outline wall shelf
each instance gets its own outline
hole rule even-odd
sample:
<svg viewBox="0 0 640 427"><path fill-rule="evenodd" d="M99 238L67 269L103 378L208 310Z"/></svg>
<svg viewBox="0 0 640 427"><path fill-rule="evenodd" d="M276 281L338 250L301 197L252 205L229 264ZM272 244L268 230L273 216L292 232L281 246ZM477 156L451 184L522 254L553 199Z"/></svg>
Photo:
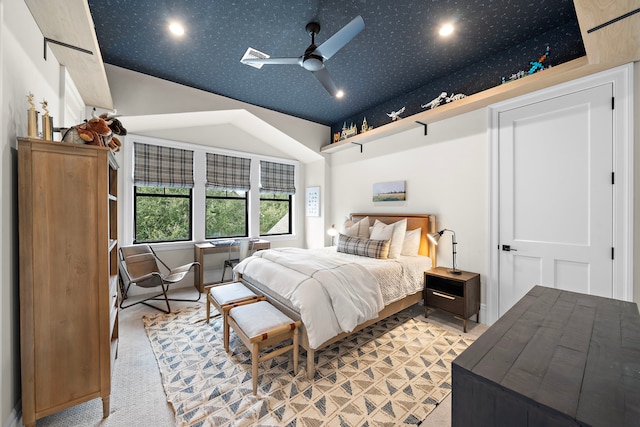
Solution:
<svg viewBox="0 0 640 427"><path fill-rule="evenodd" d="M412 129L422 127L509 99L595 73L621 64L623 63L590 64L585 56L542 71L520 79L485 90L449 104L442 105L432 110L427 110L382 126L361 134L321 147L320 153L331 153L360 146L361 150L364 144L392 135Z"/></svg>
<svg viewBox="0 0 640 427"><path fill-rule="evenodd" d="M85 104L109 110L113 109L113 102L102 58L94 28L92 17L86 0L66 0L62 1L40 0L26 0L27 5L45 39L50 39L63 44L51 43L45 43L45 47L51 50L60 64L66 67Z"/></svg>

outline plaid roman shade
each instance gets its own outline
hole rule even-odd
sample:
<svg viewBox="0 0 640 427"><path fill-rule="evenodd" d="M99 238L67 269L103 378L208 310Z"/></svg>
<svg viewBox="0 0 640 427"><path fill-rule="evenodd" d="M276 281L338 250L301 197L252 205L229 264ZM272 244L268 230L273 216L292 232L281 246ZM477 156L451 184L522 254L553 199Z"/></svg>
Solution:
<svg viewBox="0 0 640 427"><path fill-rule="evenodd" d="M339 252L380 259L387 259L389 254L390 242L389 240L377 240L348 236L341 233L340 232L338 241L337 252Z"/></svg>
<svg viewBox="0 0 640 427"><path fill-rule="evenodd" d="M193 173L193 151L167 147L137 143L134 143L134 185L139 186L193 188L194 184Z"/></svg>
<svg viewBox="0 0 640 427"><path fill-rule="evenodd" d="M261 193L295 194L295 166L286 164L276 163L265 161L260 161L260 168L261 172L260 179Z"/></svg>
<svg viewBox="0 0 640 427"><path fill-rule="evenodd" d="M207 153L207 164L206 187L210 189L240 191L250 191L250 171L251 159L223 155L217 154Z"/></svg>

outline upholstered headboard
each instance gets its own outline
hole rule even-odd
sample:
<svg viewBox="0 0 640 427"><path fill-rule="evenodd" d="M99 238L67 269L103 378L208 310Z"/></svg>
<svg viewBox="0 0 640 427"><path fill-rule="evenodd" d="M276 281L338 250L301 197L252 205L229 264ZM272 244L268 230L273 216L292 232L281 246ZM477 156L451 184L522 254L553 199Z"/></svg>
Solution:
<svg viewBox="0 0 640 427"><path fill-rule="evenodd" d="M421 228L421 232L420 245L418 254L430 257L432 262L433 267L437 266L436 259L436 253L435 246L427 239L427 234L438 231L436 228L436 219L435 215L425 214L389 214L357 213L350 214L352 221L356 222L368 216L372 225L376 219L386 224L390 224L406 218L407 220L407 230L411 230Z"/></svg>

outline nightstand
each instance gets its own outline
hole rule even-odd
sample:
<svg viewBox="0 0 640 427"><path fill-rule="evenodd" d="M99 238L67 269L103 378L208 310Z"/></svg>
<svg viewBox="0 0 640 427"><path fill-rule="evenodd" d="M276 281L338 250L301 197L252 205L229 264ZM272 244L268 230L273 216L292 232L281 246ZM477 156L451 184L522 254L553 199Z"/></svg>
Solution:
<svg viewBox="0 0 640 427"><path fill-rule="evenodd" d="M450 269L442 267L436 267L424 272L424 281L425 285L424 292L425 318L429 316L427 307L437 308L452 314L463 321L463 329L466 334L466 323L468 318L475 314L477 323L479 319L480 301L480 275L476 273L462 271L461 274L453 274L449 273Z"/></svg>

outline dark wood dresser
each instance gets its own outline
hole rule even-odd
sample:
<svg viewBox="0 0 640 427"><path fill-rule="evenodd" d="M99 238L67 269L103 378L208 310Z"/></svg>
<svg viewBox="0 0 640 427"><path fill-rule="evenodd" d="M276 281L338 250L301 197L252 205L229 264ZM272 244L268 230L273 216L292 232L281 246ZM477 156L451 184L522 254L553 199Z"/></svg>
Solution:
<svg viewBox="0 0 640 427"><path fill-rule="evenodd" d="M636 303L626 302L536 286L452 363L452 426L640 426L640 317Z"/></svg>

